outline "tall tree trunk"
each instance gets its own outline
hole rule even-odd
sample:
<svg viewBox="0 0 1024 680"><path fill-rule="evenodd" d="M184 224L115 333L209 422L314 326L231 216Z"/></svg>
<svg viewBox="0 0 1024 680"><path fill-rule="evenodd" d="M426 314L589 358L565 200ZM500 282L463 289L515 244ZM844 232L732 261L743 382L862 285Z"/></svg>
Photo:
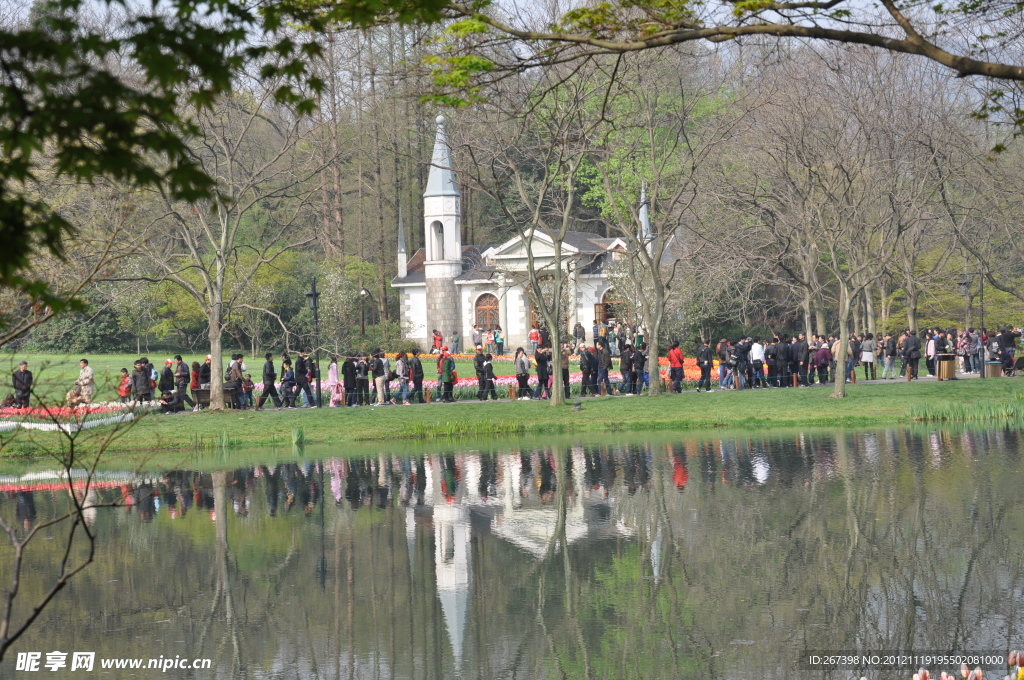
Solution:
<svg viewBox="0 0 1024 680"><path fill-rule="evenodd" d="M649 383L649 395L654 396L660 394L662 390L660 366L659 364L660 350L659 336L664 314L655 312L648 324L649 338L648 343L649 356L647 367L650 378ZM655 302L657 309L664 310L664 305L662 301L663 296L656 294Z"/></svg>
<svg viewBox="0 0 1024 680"><path fill-rule="evenodd" d="M805 290L802 297L801 306L804 321L803 332L807 333L811 333L811 296L809 291Z"/></svg>
<svg viewBox="0 0 1024 680"><path fill-rule="evenodd" d="M221 410L225 409L223 387L222 337L224 332L223 323L223 295L226 270L223 251L217 257L213 274L211 290L209 290L210 303L209 316L209 332L211 363L211 376L210 409L215 410ZM226 235L227 229L222 227L222 233ZM222 246L225 241L222 237Z"/></svg>
<svg viewBox="0 0 1024 680"><path fill-rule="evenodd" d="M918 324L917 316L919 293L913 286L910 286L906 296L907 300L907 307L906 311L907 315L908 326L910 330L918 330L917 324Z"/></svg>
<svg viewBox="0 0 1024 680"><path fill-rule="evenodd" d="M877 335L877 327L876 323L874 302L872 292L873 288L870 284L865 287L864 294L867 322L866 330L874 336Z"/></svg>
<svg viewBox="0 0 1024 680"><path fill-rule="evenodd" d="M848 377L846 373L846 364L849 332L848 328L851 308L851 301L849 293L845 284L840 281L840 293L838 327L839 325L839 339L838 356L835 357L837 365L835 387L831 397L838 398L846 398L846 384Z"/></svg>

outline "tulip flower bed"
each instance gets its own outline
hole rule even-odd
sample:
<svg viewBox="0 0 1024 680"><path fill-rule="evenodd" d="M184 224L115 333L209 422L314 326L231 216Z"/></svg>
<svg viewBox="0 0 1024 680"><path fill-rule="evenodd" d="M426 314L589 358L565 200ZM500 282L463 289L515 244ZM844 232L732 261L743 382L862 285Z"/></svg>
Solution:
<svg viewBox="0 0 1024 680"><path fill-rule="evenodd" d="M39 406L24 408L8 408L0 409L0 432L10 431L22 427L27 429L50 430L77 430L130 421L145 412L159 408L153 405L125 404L116 402L90 404L77 407L55 406L49 407Z"/></svg>

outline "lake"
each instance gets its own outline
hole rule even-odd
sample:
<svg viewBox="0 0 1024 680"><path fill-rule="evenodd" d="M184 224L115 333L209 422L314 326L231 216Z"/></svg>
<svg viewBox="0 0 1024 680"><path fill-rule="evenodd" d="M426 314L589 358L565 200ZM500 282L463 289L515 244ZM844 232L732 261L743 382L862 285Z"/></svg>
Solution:
<svg viewBox="0 0 1024 680"><path fill-rule="evenodd" d="M232 456L196 461L193 469L142 473L106 469L98 475L89 500L122 504L88 511L97 538L96 560L61 592L3 663L1 677L35 677L13 671L16 652L68 652L95 652L95 672L106 678L756 678L910 677L911 671L862 666L841 672L800 666L806 653L1003 654L1024 644L1024 516L1021 436L1013 430L955 431L892 429L857 432L780 432L553 438L403 453L401 441L374 455L346 458L330 451L267 452L264 464L232 462ZM3 475L0 515L24 529L54 516L67 500L45 465L31 473ZM29 550L18 613L43 594L64 548L64 534L50 527ZM210 669L146 669L149 660L209 659ZM143 658L142 669L100 669L101 660ZM0 565L1 584L10 578L10 550ZM41 667L44 677L90 677L81 671L53 674Z"/></svg>

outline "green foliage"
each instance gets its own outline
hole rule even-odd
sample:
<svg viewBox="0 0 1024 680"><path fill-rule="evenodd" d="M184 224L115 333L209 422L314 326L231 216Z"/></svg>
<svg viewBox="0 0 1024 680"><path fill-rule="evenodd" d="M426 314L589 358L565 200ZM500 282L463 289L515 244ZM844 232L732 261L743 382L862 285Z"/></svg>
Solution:
<svg viewBox="0 0 1024 680"><path fill-rule="evenodd" d="M131 342L122 331L115 313L106 308L94 313L72 313L59 316L35 329L25 347L28 351L48 353L74 354L109 353L127 351L131 349Z"/></svg>
<svg viewBox="0 0 1024 680"><path fill-rule="evenodd" d="M188 0L177 0L147 9L112 1L109 22L89 21L82 0L43 0L35 5L26 21L0 28L0 61L4 66L0 84L0 220L0 285L18 290L60 311L73 303L55 296L48 285L29 270L32 254L41 251L63 260L66 239L76 234L74 225L31 190L47 173L84 184L107 178L135 186L157 188L176 199L192 201L213 196L217 187L190 150L186 140L198 132L189 112L210 106L220 95L232 89L237 73L249 63L259 62L261 77L278 81L275 99L309 113L314 102L296 86L302 81L306 92L319 90L319 80L306 78L309 60L319 52L318 45L267 34L268 40L253 40L253 36L282 26L283 12L261 15L257 6L222 0L201 4Z"/></svg>

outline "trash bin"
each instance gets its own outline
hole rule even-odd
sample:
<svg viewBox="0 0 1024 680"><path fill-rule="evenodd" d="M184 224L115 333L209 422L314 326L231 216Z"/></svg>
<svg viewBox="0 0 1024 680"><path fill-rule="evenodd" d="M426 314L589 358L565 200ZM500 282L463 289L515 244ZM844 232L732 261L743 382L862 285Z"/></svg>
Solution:
<svg viewBox="0 0 1024 680"><path fill-rule="evenodd" d="M995 361L990 361L985 363L985 378L995 378L1002 377L1002 366L1001 362Z"/></svg>
<svg viewBox="0 0 1024 680"><path fill-rule="evenodd" d="M956 378L955 374L956 368L956 358L955 354L937 354L937 378L939 381L946 380L952 380Z"/></svg>

